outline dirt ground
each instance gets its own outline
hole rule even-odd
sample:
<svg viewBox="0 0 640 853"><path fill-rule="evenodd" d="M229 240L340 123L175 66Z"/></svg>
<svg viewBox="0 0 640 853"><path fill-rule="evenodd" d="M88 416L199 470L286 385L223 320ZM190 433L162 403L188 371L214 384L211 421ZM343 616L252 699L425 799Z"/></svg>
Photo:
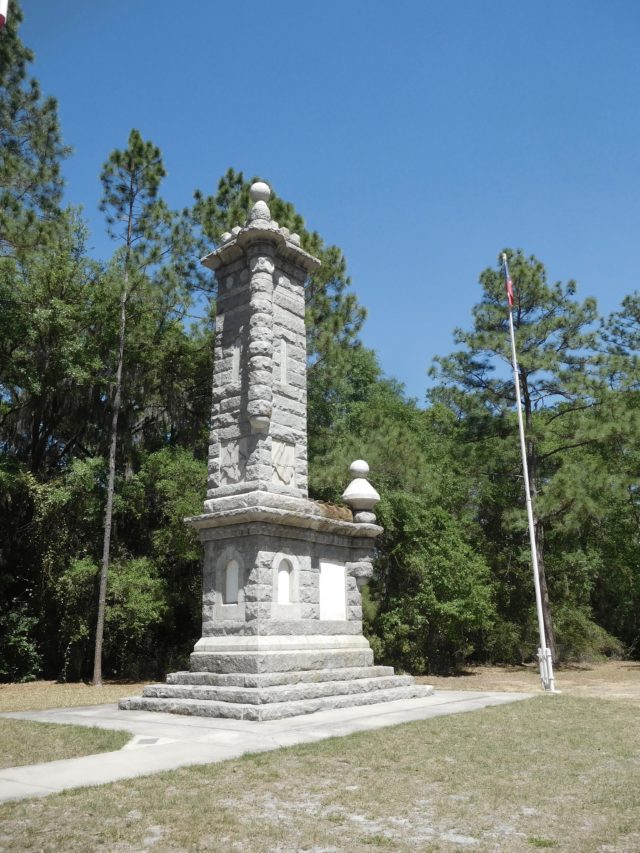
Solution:
<svg viewBox="0 0 640 853"><path fill-rule="evenodd" d="M614 699L631 702L640 706L640 661L607 661L600 663L563 664L555 669L556 688L567 695ZM417 681L434 685L435 689L458 690L483 690L539 692L541 688L537 663L523 666L507 666L503 667L489 666L468 667L459 674L447 677L431 676L419 677Z"/></svg>

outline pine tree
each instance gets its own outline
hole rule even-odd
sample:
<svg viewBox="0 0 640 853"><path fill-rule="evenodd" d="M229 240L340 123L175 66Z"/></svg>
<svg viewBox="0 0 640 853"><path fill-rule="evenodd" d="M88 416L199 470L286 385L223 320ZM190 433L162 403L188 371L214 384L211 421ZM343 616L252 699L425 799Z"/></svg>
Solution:
<svg viewBox="0 0 640 853"><path fill-rule="evenodd" d="M21 41L18 32L23 16L17 0L12 0L8 23L0 35L0 253L20 256L27 250L46 240L58 216L63 184L60 169L60 162L71 150L63 144L58 121L56 101L50 97L43 98L38 81L28 77L28 66L33 60L33 54Z"/></svg>
<svg viewBox="0 0 640 853"><path fill-rule="evenodd" d="M602 332L605 354L602 361L605 374L611 387L621 390L640 391L640 292L637 291L623 298L621 310L610 315L604 323Z"/></svg>
<svg viewBox="0 0 640 853"><path fill-rule="evenodd" d="M159 149L152 143L144 140L136 129L131 131L126 150L115 150L104 165L101 174L103 196L100 207L106 213L110 236L123 242L118 260L121 273L119 307L118 353L113 393L108 462L108 475L95 647L93 681L94 686L102 685L102 656L108 573L109 569L118 432L118 421L122 399L128 302L141 277L150 265L161 262L162 256L161 238L170 225L171 217L164 203L157 198L160 182L166 174Z"/></svg>
<svg viewBox="0 0 640 853"><path fill-rule="evenodd" d="M575 301L576 282L549 284L544 266L534 257L525 257L522 251L507 251L515 291L514 320L535 522L540 580L548 644L555 659L557 655L545 565L545 536L548 519L559 507L548 507L542 512L545 493L563 454L594 440L592 436L577 436L571 429L571 417L575 412L592 407L597 402L591 351L595 345L595 334L591 329L597 317L595 300L587 299L581 303ZM517 436L512 416L515 395L510 374L510 349L503 279L499 263L497 269L486 269L480 277L484 297L473 309L474 325L472 331L455 330L455 342L463 347L448 357L438 357L431 373L441 383L430 394L432 400L446 402L465 419L470 440L486 450L482 462L506 483L518 476ZM509 515L508 505L499 510L505 520Z"/></svg>

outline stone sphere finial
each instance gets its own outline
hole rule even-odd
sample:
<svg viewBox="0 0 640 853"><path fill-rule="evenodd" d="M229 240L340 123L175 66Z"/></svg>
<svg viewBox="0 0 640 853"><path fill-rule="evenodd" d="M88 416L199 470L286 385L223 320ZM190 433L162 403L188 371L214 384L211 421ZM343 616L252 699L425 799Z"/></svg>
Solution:
<svg viewBox="0 0 640 853"><path fill-rule="evenodd" d="M349 471L353 478L366 478L370 471L370 468L367 462L363 460L356 460L349 466Z"/></svg>
<svg viewBox="0 0 640 853"><path fill-rule="evenodd" d="M271 196L271 190L269 186L266 182L258 181L252 184L249 191L251 200L255 203L259 201L268 202Z"/></svg>
<svg viewBox="0 0 640 853"><path fill-rule="evenodd" d="M369 465L363 460L356 460L351 464L349 469L352 479L342 495L344 502L350 506L354 515L354 521L358 523L375 523L376 517L372 510L380 502L380 495L368 481Z"/></svg>
<svg viewBox="0 0 640 853"><path fill-rule="evenodd" d="M265 182L259 181L252 184L250 188L250 198L254 203L249 213L249 223L255 223L256 221L271 222L271 214L267 203L271 195L271 189ZM256 226L260 228L265 226Z"/></svg>

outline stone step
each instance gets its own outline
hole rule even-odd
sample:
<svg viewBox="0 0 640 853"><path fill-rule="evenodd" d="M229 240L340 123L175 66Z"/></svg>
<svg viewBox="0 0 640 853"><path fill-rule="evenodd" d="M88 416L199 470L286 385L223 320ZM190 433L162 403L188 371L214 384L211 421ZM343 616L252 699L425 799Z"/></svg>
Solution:
<svg viewBox="0 0 640 853"><path fill-rule="evenodd" d="M412 685L352 694L344 694L292 701L270 703L261 705L191 699L187 698L165 698L135 697L120 699L119 706L121 710L142 710L195 716L229 718L242 720L265 721L312 713L323 710L375 704L391 701L426 697L433 694L433 688L428 685Z"/></svg>
<svg viewBox="0 0 640 853"><path fill-rule="evenodd" d="M195 672L232 673L238 674L294 672L304 670L322 670L373 666L373 653L370 648L362 649L325 649L280 651L202 652L193 652L190 657L190 671Z"/></svg>
<svg viewBox="0 0 640 853"><path fill-rule="evenodd" d="M306 682L266 687L233 687L198 685L162 684L148 685L143 689L143 698L170 699L174 698L201 701L224 702L260 705L322 698L330 696L365 693L411 686L414 679L410 676L393 676L387 676L336 681Z"/></svg>
<svg viewBox="0 0 640 853"><path fill-rule="evenodd" d="M168 674L166 678L166 684L198 685L236 687L266 687L307 682L342 681L366 678L374 678L394 675L394 667L386 666L365 666L363 667L347 667L339 669L294 671L293 672L257 673L250 674L242 673L225 673L181 671Z"/></svg>

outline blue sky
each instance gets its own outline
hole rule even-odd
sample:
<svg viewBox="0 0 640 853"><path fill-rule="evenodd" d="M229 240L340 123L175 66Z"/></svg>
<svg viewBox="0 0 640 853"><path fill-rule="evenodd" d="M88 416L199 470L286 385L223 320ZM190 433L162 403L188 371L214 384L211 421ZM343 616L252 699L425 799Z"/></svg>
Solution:
<svg viewBox="0 0 640 853"><path fill-rule="evenodd" d="M311 227L344 250L356 293L368 310L363 341L378 352L384 372L404 382L408 393L422 401L428 384L426 371L434 355L451 352L453 327L469 327L472 305L479 299L478 275L506 245L535 254L545 263L551 280L577 279L579 296L595 295L604 314L617 309L623 296L637 289L640 248L640 4L633 0L564 0L525 2L486 0L368 2L343 0L224 3L208 0L24 0L23 40L37 53L34 71L45 92L58 98L64 137L75 149L65 168L68 202L86 207L95 255L105 257L111 250L98 209L100 166L113 148L123 147L132 126L161 147L169 174L164 186L165 197L175 208L189 204L195 187L211 192L228 166L266 178L280 195L293 202Z"/></svg>

